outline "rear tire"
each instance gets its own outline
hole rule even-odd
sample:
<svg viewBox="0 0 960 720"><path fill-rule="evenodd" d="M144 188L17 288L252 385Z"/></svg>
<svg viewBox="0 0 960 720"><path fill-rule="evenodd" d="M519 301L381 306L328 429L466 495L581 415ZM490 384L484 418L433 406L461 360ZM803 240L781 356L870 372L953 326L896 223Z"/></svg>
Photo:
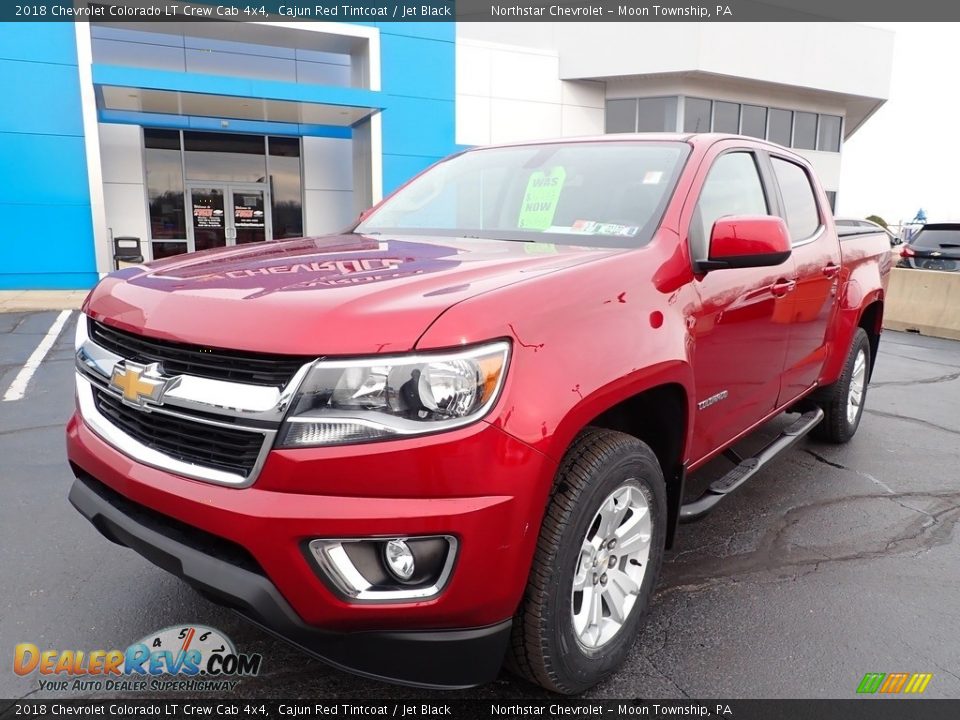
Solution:
<svg viewBox="0 0 960 720"><path fill-rule="evenodd" d="M871 362L871 350L868 336L862 328L857 328L840 378L834 383L815 392L811 399L823 409L825 416L822 422L815 427L811 434L815 439L835 444L847 443L857 431L862 415L869 381Z"/></svg>
<svg viewBox="0 0 960 720"><path fill-rule="evenodd" d="M588 427L574 442L560 467L550 502L546 511L531 572L521 605L515 618L507 664L512 671L549 690L565 694L580 693L614 672L622 663L635 640L650 601L663 558L666 523L666 494L662 471L655 455L644 442L623 433Z"/></svg>

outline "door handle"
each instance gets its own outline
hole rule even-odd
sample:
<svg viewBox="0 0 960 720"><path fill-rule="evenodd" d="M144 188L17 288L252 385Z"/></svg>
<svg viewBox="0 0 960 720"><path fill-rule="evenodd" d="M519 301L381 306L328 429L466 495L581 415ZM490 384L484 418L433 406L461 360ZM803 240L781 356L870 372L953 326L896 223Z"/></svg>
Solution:
<svg viewBox="0 0 960 720"><path fill-rule="evenodd" d="M822 268L823 275L831 279L835 278L839 274L840 270L840 266L832 263Z"/></svg>
<svg viewBox="0 0 960 720"><path fill-rule="evenodd" d="M796 280L779 279L777 282L770 286L771 293L776 297L783 297L794 289L797 284Z"/></svg>

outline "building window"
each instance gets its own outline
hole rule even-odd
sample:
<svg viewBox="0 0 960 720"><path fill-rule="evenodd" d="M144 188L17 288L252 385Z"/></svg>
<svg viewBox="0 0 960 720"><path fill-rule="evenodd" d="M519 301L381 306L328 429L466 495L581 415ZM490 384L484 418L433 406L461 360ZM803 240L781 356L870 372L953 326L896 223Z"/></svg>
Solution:
<svg viewBox="0 0 960 720"><path fill-rule="evenodd" d="M289 44L283 46L239 41L233 37L216 38L212 36L217 30L208 30L209 36L136 30L91 22L92 55L95 63L280 81L295 83L310 83L349 88L354 82L352 67L358 62L350 52L334 52L342 48L336 40L328 41L328 49L295 47L299 36L291 32ZM237 31L231 28L228 32L232 35ZM151 27L145 23L139 27Z"/></svg>
<svg viewBox="0 0 960 720"><path fill-rule="evenodd" d="M686 97L684 105L684 131L693 133L704 132L709 132L711 128L712 101L706 99Z"/></svg>
<svg viewBox="0 0 960 720"><path fill-rule="evenodd" d="M659 97L655 98L638 98L637 132L657 132L668 131L672 132L676 130L677 108L677 97Z"/></svg>
<svg viewBox="0 0 960 720"><path fill-rule="evenodd" d="M153 257L164 257L157 254L158 249L172 255L186 251L186 232L184 206L184 190L179 131L144 129L144 156L150 223L150 239L154 241L161 240L180 240L180 243L155 243Z"/></svg>
<svg viewBox="0 0 960 720"><path fill-rule="evenodd" d="M264 136L254 135L184 131L184 142L186 178L190 180L214 180L238 182L264 182L266 175Z"/></svg>
<svg viewBox="0 0 960 720"><path fill-rule="evenodd" d="M742 105L741 116L741 134L752 137L763 139L766 137L767 108L761 106L749 105Z"/></svg>
<svg viewBox="0 0 960 720"><path fill-rule="evenodd" d="M840 148L842 118L837 116L822 114L819 117L819 131L817 145L817 150L832 152L839 152Z"/></svg>
<svg viewBox="0 0 960 720"><path fill-rule="evenodd" d="M736 103L717 101L714 104L713 132L739 133L740 129L740 105Z"/></svg>
<svg viewBox="0 0 960 720"><path fill-rule="evenodd" d="M813 189L806 171L798 165L783 159L775 157L771 159L775 175L781 191L787 223L791 237L794 242L803 240L813 235L820 226L820 217Z"/></svg>
<svg viewBox="0 0 960 720"><path fill-rule="evenodd" d="M789 110L774 109L772 107L769 112L769 119L767 139L772 142L779 144L786 147L790 147L791 143L793 119L793 112Z"/></svg>
<svg viewBox="0 0 960 720"><path fill-rule="evenodd" d="M738 134L767 140L791 148L832 152L839 152L842 139L842 117L837 116L695 97L684 97L681 124L683 132L692 133L712 132ZM606 133L616 133L673 131L678 125L679 97L666 96L645 98L609 99L606 103Z"/></svg>
<svg viewBox="0 0 960 720"><path fill-rule="evenodd" d="M661 97L618 99L607 99L605 129L606 133L659 132L676 130L678 98L674 97Z"/></svg>
<svg viewBox="0 0 960 720"><path fill-rule="evenodd" d="M835 213L836 211L836 207L837 191L826 191L826 195L832 212Z"/></svg>
<svg viewBox="0 0 960 720"><path fill-rule="evenodd" d="M155 241L151 243L152 247L152 260L158 260L186 253L188 249L186 242L173 242Z"/></svg>
<svg viewBox="0 0 960 720"><path fill-rule="evenodd" d="M816 149L817 117L816 113L802 112L796 112L794 122L794 130L792 147L799 149L812 150Z"/></svg>
<svg viewBox="0 0 960 720"><path fill-rule="evenodd" d="M606 101L605 124L605 132L609 134L616 133L629 133L636 132L637 114L637 99L612 99Z"/></svg>
<svg viewBox="0 0 960 720"><path fill-rule="evenodd" d="M300 138L269 137L269 150L268 165L269 173L269 186L272 208L273 239L300 237L303 235Z"/></svg>

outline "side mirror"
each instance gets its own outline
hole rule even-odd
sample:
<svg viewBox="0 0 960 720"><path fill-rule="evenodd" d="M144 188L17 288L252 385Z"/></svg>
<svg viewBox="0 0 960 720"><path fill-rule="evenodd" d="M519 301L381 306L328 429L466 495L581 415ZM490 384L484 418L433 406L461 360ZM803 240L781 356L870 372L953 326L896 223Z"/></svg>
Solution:
<svg viewBox="0 0 960 720"><path fill-rule="evenodd" d="M696 262L698 272L706 272L719 269L775 266L784 262L790 257L792 249L788 229L783 219L775 216L729 216L718 219L713 226L709 243L708 260Z"/></svg>

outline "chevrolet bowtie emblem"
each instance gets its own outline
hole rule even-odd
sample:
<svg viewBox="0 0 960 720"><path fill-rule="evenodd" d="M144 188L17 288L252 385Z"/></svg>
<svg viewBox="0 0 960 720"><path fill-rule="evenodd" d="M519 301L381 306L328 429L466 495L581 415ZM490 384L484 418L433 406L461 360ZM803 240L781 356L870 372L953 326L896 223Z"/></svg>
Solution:
<svg viewBox="0 0 960 720"><path fill-rule="evenodd" d="M109 386L121 392L124 402L142 407L147 403L160 404L164 393L178 384L179 378L164 378L160 375L158 363L153 363L146 366L123 360L114 367Z"/></svg>

